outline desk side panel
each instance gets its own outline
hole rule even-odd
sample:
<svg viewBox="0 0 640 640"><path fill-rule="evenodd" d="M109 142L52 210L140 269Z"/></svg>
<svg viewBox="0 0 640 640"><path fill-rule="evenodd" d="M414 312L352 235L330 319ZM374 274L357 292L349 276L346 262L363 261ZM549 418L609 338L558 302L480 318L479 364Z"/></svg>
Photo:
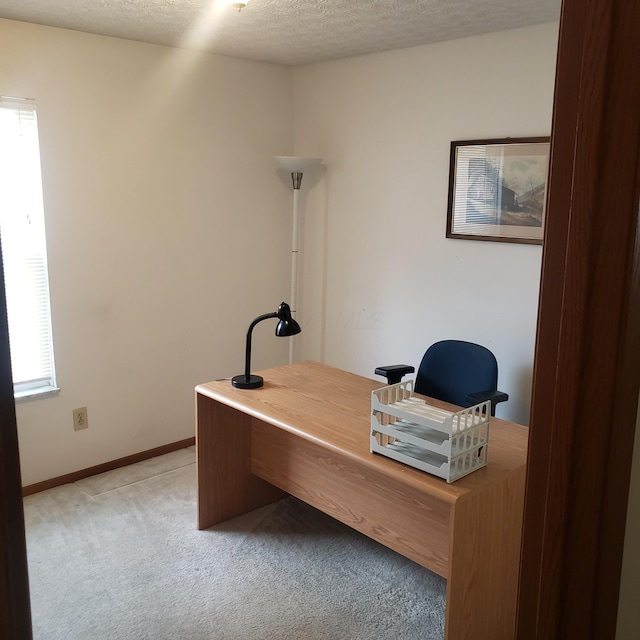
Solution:
<svg viewBox="0 0 640 640"><path fill-rule="evenodd" d="M447 640L513 640L515 634L516 608L524 500L525 468L524 463L519 468L504 472L501 479L495 480L484 487L459 499L454 508L452 521L453 539L450 563L450 578L448 584L446 620Z"/></svg>
<svg viewBox="0 0 640 640"><path fill-rule="evenodd" d="M252 423L252 472L256 475L397 552L446 578L449 553L449 527L451 515L451 504L402 483L397 479L297 436L254 419Z"/></svg>
<svg viewBox="0 0 640 640"><path fill-rule="evenodd" d="M197 423L196 438L198 497L198 529L206 529L218 523L237 516L285 497L287 494L251 474L251 418L246 414L197 393Z"/></svg>

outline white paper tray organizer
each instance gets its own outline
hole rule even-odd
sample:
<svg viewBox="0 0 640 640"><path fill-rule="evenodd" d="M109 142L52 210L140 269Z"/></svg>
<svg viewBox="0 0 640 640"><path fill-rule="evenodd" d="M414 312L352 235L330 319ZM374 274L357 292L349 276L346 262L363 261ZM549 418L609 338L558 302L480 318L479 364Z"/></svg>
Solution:
<svg viewBox="0 0 640 640"><path fill-rule="evenodd" d="M430 405L413 395L414 380L407 380L372 391L372 404L370 450L442 478L450 483L486 465L489 434L491 403L487 401L456 412L444 410Z"/></svg>

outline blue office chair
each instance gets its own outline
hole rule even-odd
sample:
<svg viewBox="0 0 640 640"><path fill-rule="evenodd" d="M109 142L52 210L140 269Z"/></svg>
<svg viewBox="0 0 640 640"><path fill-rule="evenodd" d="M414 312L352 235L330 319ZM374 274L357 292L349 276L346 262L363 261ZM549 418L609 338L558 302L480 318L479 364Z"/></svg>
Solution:
<svg viewBox="0 0 640 640"><path fill-rule="evenodd" d="M433 344L425 353L418 369L414 387L415 392L463 407L467 407L491 399L491 415L495 416L495 408L498 403L508 400L508 394L497 390L498 367L496 359L491 351L479 344L456 340L445 340ZM414 367L407 365L394 365L376 368L375 374L386 376L389 384L394 384L400 381L403 375L414 372Z"/></svg>

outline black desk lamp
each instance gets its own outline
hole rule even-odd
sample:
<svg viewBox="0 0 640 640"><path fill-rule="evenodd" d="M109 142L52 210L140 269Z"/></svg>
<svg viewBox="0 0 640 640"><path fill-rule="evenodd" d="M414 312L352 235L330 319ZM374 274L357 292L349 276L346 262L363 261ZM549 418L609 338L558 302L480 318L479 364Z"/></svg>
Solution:
<svg viewBox="0 0 640 640"><path fill-rule="evenodd" d="M301 332L299 324L292 318L290 308L287 303L283 302L279 305L277 312L262 315L258 317L251 323L247 332L246 343L246 350L245 373L232 377L232 386L242 389L251 389L263 386L263 378L259 376L250 374L251 344L251 340L253 328L261 321L271 318L278 318L279 322L275 331L275 335L281 337L293 336Z"/></svg>

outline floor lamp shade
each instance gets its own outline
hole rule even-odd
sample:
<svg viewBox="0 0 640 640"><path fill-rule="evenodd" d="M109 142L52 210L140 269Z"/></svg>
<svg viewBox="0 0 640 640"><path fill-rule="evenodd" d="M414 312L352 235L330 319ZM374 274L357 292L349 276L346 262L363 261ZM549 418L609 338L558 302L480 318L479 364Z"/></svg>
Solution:
<svg viewBox="0 0 640 640"><path fill-rule="evenodd" d="M319 158L293 156L274 156L279 168L292 174L292 179L294 183L294 188L301 188L295 184L296 179L294 177L295 174L300 174L300 180L303 173L315 167L319 166L323 159Z"/></svg>
<svg viewBox="0 0 640 640"><path fill-rule="evenodd" d="M255 326L262 321L271 318L278 318L279 321L275 330L275 335L279 337L286 337L295 335L301 332L301 326L291 317L291 309L287 303L283 302L279 305L277 312L260 315L254 319L248 329L246 339L245 368L245 374L236 375L232 379L232 385L237 388L244 389L252 389L262 387L264 382L262 376L251 375L250 370L251 353L252 333Z"/></svg>

